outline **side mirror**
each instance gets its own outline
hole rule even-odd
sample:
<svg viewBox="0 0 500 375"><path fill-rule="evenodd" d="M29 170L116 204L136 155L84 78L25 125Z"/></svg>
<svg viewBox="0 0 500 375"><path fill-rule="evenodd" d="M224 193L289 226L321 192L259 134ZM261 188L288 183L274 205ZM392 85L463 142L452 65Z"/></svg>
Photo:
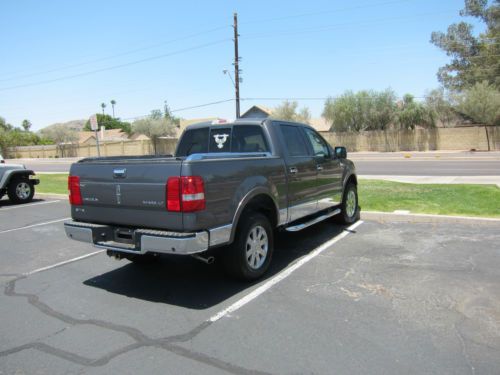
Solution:
<svg viewBox="0 0 500 375"><path fill-rule="evenodd" d="M347 151L345 147L335 147L335 154L338 159L346 159L347 157Z"/></svg>

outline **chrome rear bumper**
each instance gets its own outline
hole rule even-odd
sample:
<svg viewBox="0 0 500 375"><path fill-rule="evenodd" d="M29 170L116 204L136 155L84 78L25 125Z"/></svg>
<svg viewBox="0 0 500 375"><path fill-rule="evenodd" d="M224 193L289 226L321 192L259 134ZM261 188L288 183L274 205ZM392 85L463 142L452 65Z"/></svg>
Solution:
<svg viewBox="0 0 500 375"><path fill-rule="evenodd" d="M121 241L117 236L120 228L104 225L71 221L64 223L66 235L71 239L84 242L91 243L96 247L116 251L134 254L144 254L150 252L156 253L185 255L198 253L206 251L209 245L209 233L205 231L190 233L173 232L150 229L141 229L131 230L126 234L131 237Z"/></svg>

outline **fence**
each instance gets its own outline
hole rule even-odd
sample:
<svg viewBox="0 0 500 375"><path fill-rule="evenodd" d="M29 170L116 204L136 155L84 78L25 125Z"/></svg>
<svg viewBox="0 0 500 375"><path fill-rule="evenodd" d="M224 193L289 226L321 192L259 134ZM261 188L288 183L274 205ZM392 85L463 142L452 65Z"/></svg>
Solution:
<svg viewBox="0 0 500 375"><path fill-rule="evenodd" d="M475 126L460 128L443 128L390 131L371 131L359 133L344 133L322 132L323 136L333 145L343 145L350 151L415 151L438 150L488 150L488 143L490 150L500 150L500 127L491 127ZM53 145L16 147L10 148L8 158L45 158L68 157L88 157L97 156L96 144L72 145L57 146ZM139 140L135 141L122 141L101 143L101 156L140 155L154 154L154 148L150 140ZM177 143L177 139L159 139L156 149L158 154L173 154Z"/></svg>
<svg viewBox="0 0 500 375"><path fill-rule="evenodd" d="M90 157L97 156L97 148L95 144L76 145L72 144L67 144L58 146L54 145L14 147L8 149L10 158L48 158L71 157ZM135 141L122 141L106 142L100 143L100 156L143 155L154 154L154 148L151 140L139 140ZM161 139L157 141L156 150L158 154L173 154L177 143L177 139Z"/></svg>
<svg viewBox="0 0 500 375"><path fill-rule="evenodd" d="M452 128L418 129L414 130L386 131L370 131L358 133L344 133L322 132L322 134L333 146L338 145L343 145L350 151L378 151L382 152L393 151L416 151L439 150L500 150L500 127L485 126L472 126L474 127Z"/></svg>

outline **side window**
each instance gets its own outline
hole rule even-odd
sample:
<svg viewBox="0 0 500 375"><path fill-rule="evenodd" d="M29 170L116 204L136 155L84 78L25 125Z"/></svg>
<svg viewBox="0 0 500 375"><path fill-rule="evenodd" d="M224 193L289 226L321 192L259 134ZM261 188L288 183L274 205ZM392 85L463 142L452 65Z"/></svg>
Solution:
<svg viewBox="0 0 500 375"><path fill-rule="evenodd" d="M250 152L268 152L269 148L263 133L262 127L258 126L254 126L238 125L233 127L232 146L232 152L239 152L243 153Z"/></svg>
<svg viewBox="0 0 500 375"><path fill-rule="evenodd" d="M316 156L320 156L322 155L326 157L330 156L329 148L325 142L317 133L310 129L306 128L305 127L305 131L313 149L314 155Z"/></svg>
<svg viewBox="0 0 500 375"><path fill-rule="evenodd" d="M181 141L178 147L176 156L182 157L190 155L196 153L208 153L208 140L209 128L200 128L186 131L182 137Z"/></svg>
<svg viewBox="0 0 500 375"><path fill-rule="evenodd" d="M308 152L307 147L301 134L300 128L295 126L281 125L280 127L285 143L289 156L307 156Z"/></svg>
<svg viewBox="0 0 500 375"><path fill-rule="evenodd" d="M211 128L209 144L209 153L215 153L230 152L231 148L231 128L224 128L215 127Z"/></svg>

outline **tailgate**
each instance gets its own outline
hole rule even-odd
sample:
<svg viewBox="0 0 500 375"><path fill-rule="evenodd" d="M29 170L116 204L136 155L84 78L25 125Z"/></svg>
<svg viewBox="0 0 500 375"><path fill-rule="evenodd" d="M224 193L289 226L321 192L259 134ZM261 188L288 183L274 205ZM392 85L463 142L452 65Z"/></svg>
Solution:
<svg viewBox="0 0 500 375"><path fill-rule="evenodd" d="M169 176L180 176L182 160L171 158L163 158L155 159L99 161L89 161L73 164L71 168L70 175L80 177L80 187L83 204L79 206L72 206L72 216L75 220L88 222L109 224L123 226L177 230L183 230L182 213L166 211L166 184Z"/></svg>

